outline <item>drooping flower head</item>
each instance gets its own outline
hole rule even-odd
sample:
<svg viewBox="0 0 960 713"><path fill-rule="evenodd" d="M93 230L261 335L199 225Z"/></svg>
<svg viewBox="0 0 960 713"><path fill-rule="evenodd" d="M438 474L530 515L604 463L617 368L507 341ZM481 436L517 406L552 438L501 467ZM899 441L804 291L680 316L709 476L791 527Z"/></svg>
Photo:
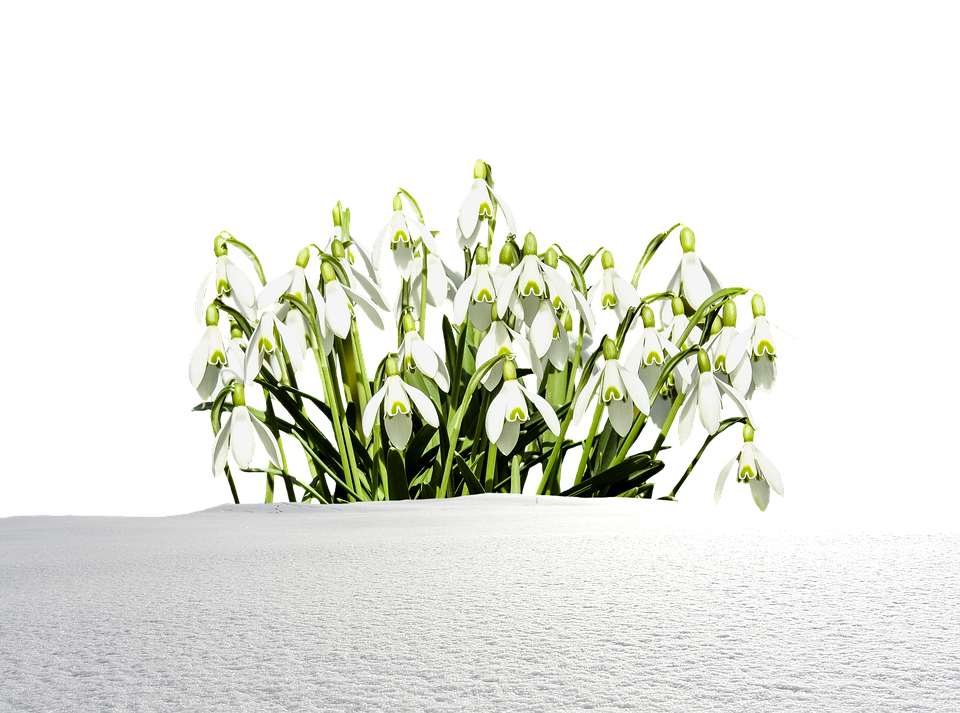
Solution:
<svg viewBox="0 0 960 713"><path fill-rule="evenodd" d="M474 181L460 208L456 229L458 244L465 249L471 249L477 240L484 220L491 221L494 217L494 209L497 205L502 211L507 224L509 235L516 235L516 227L513 213L492 188L492 180L488 181L489 175L489 167L483 161L478 159L475 164L474 173Z"/></svg>
<svg viewBox="0 0 960 713"><path fill-rule="evenodd" d="M695 373L684 393L684 401L679 412L679 439L682 446L692 433L695 413L699 411L701 423L709 434L715 434L719 428L721 409L721 394L729 396L744 417L753 422L752 414L744 398L738 392L716 376L713 370L709 353L701 348L697 353L697 363L699 370L699 377Z"/></svg>
<svg viewBox="0 0 960 713"><path fill-rule="evenodd" d="M737 315L735 303L731 300L724 301L722 312L722 325L718 336L714 343L714 362L716 370L727 377L730 383L738 392L747 397L750 392L752 377L751 362L746 352L745 347L741 347L739 352L734 352L731 347L734 340L737 336L736 325Z"/></svg>
<svg viewBox="0 0 960 713"><path fill-rule="evenodd" d="M404 212L401 198L398 194L393 201L393 213L390 219L381 230L374 244L372 257L374 269L379 270L380 258L384 239L389 237L391 248L394 252L394 258L398 269L406 280L411 280L415 269L414 250L414 245L417 239L421 239L431 253L438 253L437 246L431 233L424 224L408 216Z"/></svg>
<svg viewBox="0 0 960 713"><path fill-rule="evenodd" d="M215 297L232 297L238 309L245 318L252 320L256 315L254 287L249 278L228 257L226 240L221 233L215 237L214 250L217 260L215 267L201 282L196 296L195 311L198 324L203 324L205 307L208 303L207 298L208 288L213 281Z"/></svg>
<svg viewBox="0 0 960 713"><path fill-rule="evenodd" d="M489 404L485 419L486 434L490 441L495 443L502 454L509 455L516 445L522 424L529 420L530 410L527 403L528 399L539 410L548 428L555 436L559 435L560 425L557 415L549 403L534 390L526 388L517 379L516 364L511 360L502 361L503 385L500 391Z"/></svg>
<svg viewBox="0 0 960 713"><path fill-rule="evenodd" d="M398 350L398 358L404 363L406 371L418 371L435 382L440 390L447 392L450 387L450 376L443 357L436 352L419 334L416 329L415 321L411 314L405 313L402 320L404 335Z"/></svg>
<svg viewBox="0 0 960 713"><path fill-rule="evenodd" d="M604 269L601 279L588 290L587 301L590 305L599 293L603 310L613 309L618 319L622 322L628 309L640 306L641 300L632 284L621 277L615 268L612 253L608 250L603 251L601 262Z"/></svg>
<svg viewBox="0 0 960 713"><path fill-rule="evenodd" d="M216 388L219 378L220 369L227 364L226 350L224 346L223 339L218 327L219 313L215 305L211 304L206 311L206 329L191 357L189 368L189 375L191 383L203 400L208 400Z"/></svg>
<svg viewBox="0 0 960 713"><path fill-rule="evenodd" d="M715 489L714 500L718 504L727 478L736 465L737 482L749 484L755 503L761 511L765 510L769 503L771 489L782 497L784 492L781 476L773 463L753 444L754 430L750 424L745 424L743 431L744 444L739 454L725 464L718 479Z"/></svg>
<svg viewBox="0 0 960 713"><path fill-rule="evenodd" d="M439 427L439 418L434 404L426 394L402 380L396 362L392 357L388 357L385 363L385 379L383 387L371 397L364 410L362 418L362 428L367 437L371 436L379 413L383 413L385 427L389 441L396 449L403 449L409 441L412 431L411 402L416 406L423 420L435 428Z"/></svg>
<svg viewBox="0 0 960 713"><path fill-rule="evenodd" d="M681 262L667 286L667 290L678 295L694 310L698 309L709 297L722 288L722 284L696 254L695 249L695 236L691 229L684 227L680 233L680 239L683 255ZM670 324L676 312L671 313L668 305L664 304L661 313L661 320L664 325Z"/></svg>
<svg viewBox="0 0 960 713"><path fill-rule="evenodd" d="M754 318L749 327L731 342L730 351L732 355L747 353L751 362L752 381L747 396L751 396L755 387L767 392L772 391L776 378L776 352L770 324L765 315L765 304L761 295L755 293L751 301Z"/></svg>
<svg viewBox="0 0 960 713"><path fill-rule="evenodd" d="M606 336L603 343L604 366L600 374L590 376L574 407L574 423L578 424L594 394L599 391L601 401L606 405L609 418L618 435L627 436L633 424L635 406L642 414L649 415L650 399L648 391L635 372L620 364L618 351L615 342Z"/></svg>

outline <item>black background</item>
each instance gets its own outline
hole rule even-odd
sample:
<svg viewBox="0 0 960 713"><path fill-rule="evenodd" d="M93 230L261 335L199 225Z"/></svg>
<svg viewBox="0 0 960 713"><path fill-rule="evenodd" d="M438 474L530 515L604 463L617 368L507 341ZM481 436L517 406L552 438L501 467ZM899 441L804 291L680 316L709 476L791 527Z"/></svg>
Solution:
<svg viewBox="0 0 960 713"><path fill-rule="evenodd" d="M353 232L368 244L387 217L394 184L401 184L418 196L431 227L441 228L443 257L462 270L462 257L451 239L456 208L469 184L471 165L478 154L492 163L500 192L515 205L521 232L533 227L543 246L555 239L577 258L602 243L614 250L620 271L629 276L646 241L681 218L697 231L699 253L729 284L753 285L766 294L770 318L801 338L795 343L778 334L780 379L773 397L756 394L753 403L761 428L756 443L782 467L788 498L774 497L768 514L816 520L874 522L913 527L954 527L937 504L906 497L901 486L869 464L858 465L859 452L881 447L863 427L861 414L837 381L836 327L826 308L824 252L815 250L810 215L817 201L761 151L745 155L731 145L721 158L672 157L667 146L654 158L643 141L604 144L603 136L576 153L516 146L506 149L480 139L426 152L408 147L402 139L326 140L304 150L287 140L254 152L239 141L228 144L209 134L210 149L199 148L183 166L167 165L173 171L158 196L147 196L140 229L165 241L165 252L145 246L140 272L156 270L145 282L162 278L162 289L141 289L142 310L133 382L122 388L120 398L137 398L114 422L119 436L110 437L85 469L53 488L29 487L4 503L3 512L171 513L192 510L228 500L224 480L214 482L208 471L209 428L206 417L186 413L199 400L186 379L186 358L200 333L190 317L194 287L212 260L211 239L217 229L228 228L259 251L269 277L289 267L298 249L311 239L322 244L330 232L329 208L338 197L354 209ZM708 504L717 470L740 443L733 430L715 442L679 496ZM665 243L642 279L641 294L660 288L681 254L675 238ZM677 479L705 436L699 423L687 448L664 454L671 467L659 477L661 493ZM745 489L730 482L720 508L729 512L757 513ZM383 351L379 333L362 321L368 360L376 363ZM239 475L241 498L255 501L262 495L262 478ZM387 256L382 267L390 296L398 279ZM615 327L613 315L601 312L601 333ZM746 300L739 300L741 329L750 319ZM305 389L316 389L313 376L300 380ZM587 276L590 283L599 275L596 264ZM725 399L724 415L732 414L732 403ZM261 447L256 464L266 462ZM438 344L438 326L430 334Z"/></svg>

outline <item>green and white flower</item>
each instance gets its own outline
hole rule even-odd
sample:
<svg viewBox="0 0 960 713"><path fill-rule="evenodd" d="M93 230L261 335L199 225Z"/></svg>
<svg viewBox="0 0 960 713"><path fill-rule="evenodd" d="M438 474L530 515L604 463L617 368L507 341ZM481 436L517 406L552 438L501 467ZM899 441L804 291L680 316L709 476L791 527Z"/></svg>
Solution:
<svg viewBox="0 0 960 713"><path fill-rule="evenodd" d="M475 162L474 181L469 192L463 202L457 219L456 235L458 243L462 248L470 249L478 239L483 219L492 220L494 213L494 206L499 206L507 223L509 235L516 235L516 226L514 217L512 212L486 181L487 169L486 164L481 160Z"/></svg>
<svg viewBox="0 0 960 713"><path fill-rule="evenodd" d="M245 404L244 384L246 376L240 372L233 372L229 375L233 381L233 409L222 424L215 441L213 450L212 463L214 478L222 472L227 462L228 451L232 454L237 465L242 469L250 468L255 454L255 439L259 439L274 466L280 466L282 462L275 440L264 424L251 414Z"/></svg>
<svg viewBox="0 0 960 713"><path fill-rule="evenodd" d="M272 357L270 365L272 375L278 378L282 375L278 362L272 360L281 358L280 346L286 347L292 365L295 371L302 371L305 346L287 325L277 318L273 311L267 310L262 313L259 321L250 338L245 357L245 373L248 379L244 384L249 386L259 373L266 357Z"/></svg>
<svg viewBox="0 0 960 713"><path fill-rule="evenodd" d="M681 337L689 324L689 320L684 313L684 307L682 299L678 297L674 297L671 302L672 308L672 320L663 324L669 324L668 333L670 341L681 350L698 343L702 334L702 330L698 327L694 327L691 331L686 340L681 343Z"/></svg>
<svg viewBox="0 0 960 713"><path fill-rule="evenodd" d="M215 296L222 298L229 296L233 298L238 310L249 320L255 319L256 315L255 301L256 297L252 281L227 257L227 246L222 235L218 235L215 240L214 250L217 260L215 267L201 282L197 293L195 305L197 324L203 324L205 305L209 304L207 294L211 281L213 281Z"/></svg>
<svg viewBox="0 0 960 713"><path fill-rule="evenodd" d="M537 242L533 233L529 231L525 238L522 258L517 266L511 270L498 287L496 304L498 316L502 319L509 308L513 314L523 317L529 325L538 311L539 302L534 301L529 309L521 302L522 298L536 298L540 300L549 298L551 293L560 299L563 305L571 308L578 305L572 288L555 269L543 262L537 255Z"/></svg>
<svg viewBox="0 0 960 713"><path fill-rule="evenodd" d="M364 296L338 281L335 270L330 264L325 262L320 269L325 290L322 298L317 295L318 322L325 355L329 355L333 347L334 336L344 340L349 335L354 315L354 305L359 306L366 315L378 329L384 329L384 323L377 309Z"/></svg>
<svg viewBox="0 0 960 713"><path fill-rule="evenodd" d="M600 294L602 309L613 309L618 319L623 320L629 308L641 305L641 300L636 290L631 283L622 278L614 267L614 260L611 251L604 250L601 261L604 269L601 279L588 290L587 303L592 304L597 295Z"/></svg>
<svg viewBox="0 0 960 713"><path fill-rule="evenodd" d="M627 436L635 418L634 407L644 414L649 416L650 398L648 390L634 372L620 364L615 344L608 336L603 343L604 364L601 372L590 377L574 406L574 423L579 424L588 405L599 386L600 399L607 407L608 417L619 436Z"/></svg>
<svg viewBox="0 0 960 713"><path fill-rule="evenodd" d="M496 285L498 281L496 274L490 269L488 250L481 245L476 250L476 263L471 273L462 283L456 294L453 304L453 315L456 324L463 324L468 315L470 321L478 331L485 331L489 328L491 321L491 308L495 302L497 293Z"/></svg>
<svg viewBox="0 0 960 713"><path fill-rule="evenodd" d="M403 214L401 197L397 194L394 198L393 204L394 212L390 219L381 230L373 246L372 259L374 268L379 271L380 257L384 239L389 236L397 268L406 280L411 280L416 267L416 261L414 255L414 247L417 239L420 238L429 251L435 254L439 251L431 233L424 224Z"/></svg>
<svg viewBox="0 0 960 713"><path fill-rule="evenodd" d="M722 288L722 284L696 254L695 249L695 237L693 231L685 226L680 233L680 239L683 255L681 262L671 279L666 289L683 298L694 309L698 309L709 297ZM661 320L664 325L669 324L675 313L671 313L668 305L664 304L661 311Z"/></svg>
<svg viewBox="0 0 960 713"><path fill-rule="evenodd" d="M751 393L752 370L751 361L747 355L745 346L741 347L739 352L734 352L732 348L733 341L737 337L736 322L737 317L735 303L731 300L727 300L724 304L722 314L722 325L719 334L713 344L714 365L717 371L726 376L730 384L740 393L748 398Z"/></svg>
<svg viewBox="0 0 960 713"><path fill-rule="evenodd" d="M502 362L503 385L499 393L493 398L488 407L485 419L486 434L489 440L495 443L502 454L509 455L513 450L518 440L521 425L529 420L530 416L527 399L539 410L549 430L557 437L560 432L560 425L557 415L549 403L534 390L527 388L517 381L516 366L512 360Z"/></svg>
<svg viewBox="0 0 960 713"><path fill-rule="evenodd" d="M409 313L404 315L403 320L404 336L398 351L398 358L405 363L405 368L409 371L419 371L425 376L435 381L438 387L444 392L448 392L450 387L450 376L443 358L417 332L413 317Z"/></svg>
<svg viewBox="0 0 960 713"><path fill-rule="evenodd" d="M338 237L336 232L329 241L326 249L337 261L346 273L351 286L359 286L376 306L382 310L389 311L388 301L381 285L379 276L365 250L355 239L351 239L350 245L345 245ZM366 270L359 270L356 266L356 255L361 256L361 260Z"/></svg>
<svg viewBox="0 0 960 713"><path fill-rule="evenodd" d="M695 374L684 392L684 401L680 409L678 434L681 445L692 435L695 412L699 411L701 423L710 435L716 433L719 427L721 410L721 393L730 397L742 415L753 423L752 414L743 396L730 386L718 378L712 369L711 360L708 352L700 348L697 354L697 362L700 373L698 378Z"/></svg>
<svg viewBox="0 0 960 713"><path fill-rule="evenodd" d="M729 351L731 355L746 353L750 358L752 370L752 379L748 393L748 399L756 387L766 392L772 391L776 378L776 352L770 324L765 316L765 305L762 297L755 293L751 302L754 319L747 329L732 340Z"/></svg>
<svg viewBox="0 0 960 713"><path fill-rule="evenodd" d="M754 501L760 510L764 511L769 503L771 489L782 497L784 492L781 476L773 463L753 444L754 430L749 424L745 424L743 431L744 444L739 454L725 464L720 473L715 489L714 500L718 505L726 480L736 464L737 481L749 484Z"/></svg>
<svg viewBox="0 0 960 713"><path fill-rule="evenodd" d="M215 306L211 304L206 310L206 329L191 357L189 368L189 376L192 385L204 401L208 400L217 386L221 368L227 365L226 350L224 346L223 338L218 328L219 312Z"/></svg>
<svg viewBox="0 0 960 713"><path fill-rule="evenodd" d="M450 268L436 255L428 252L427 259L427 304L441 309L449 298L452 303L457 291L456 287L462 282L462 277L455 271ZM422 254L418 248L415 263L420 267L413 272L409 288L409 307L415 319L420 320L420 303L423 280L422 263ZM402 289L397 291L397 297L394 304L394 315L398 326L404 312L403 308Z"/></svg>
<svg viewBox="0 0 960 713"><path fill-rule="evenodd" d="M543 375L543 368L532 347L526 338L517 332L511 329L501 319L494 319L487 334L483 339L478 347L475 360L478 365L482 364L496 356L507 354L521 366L532 370L538 387ZM490 370L484 378L482 382L487 390L492 391L500 382L503 372L503 362L498 362Z"/></svg>
<svg viewBox="0 0 960 713"><path fill-rule="evenodd" d="M411 402L416 406L424 422L435 428L439 428L439 418L434 404L426 394L403 381L399 374L396 361L390 356L386 361L385 368L386 376L383 387L371 397L364 410L362 418L362 427L364 434L371 437L379 412L383 411L385 427L389 441L397 449L403 449L409 441L412 431Z"/></svg>

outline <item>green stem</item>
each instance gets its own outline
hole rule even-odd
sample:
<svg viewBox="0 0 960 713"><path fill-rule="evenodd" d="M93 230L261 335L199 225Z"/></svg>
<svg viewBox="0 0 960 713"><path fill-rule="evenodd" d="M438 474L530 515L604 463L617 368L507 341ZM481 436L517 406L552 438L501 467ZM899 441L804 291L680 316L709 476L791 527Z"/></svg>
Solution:
<svg viewBox="0 0 960 713"><path fill-rule="evenodd" d="M327 360L321 355L322 347L316 343L316 338L311 334L312 347L321 377L324 393L324 399L331 409L331 420L338 447L345 479L348 484L343 486L351 493L353 481L350 461L347 456L342 430L342 423L338 408L337 401L334 397L334 389L328 369Z"/></svg>
<svg viewBox="0 0 960 713"><path fill-rule="evenodd" d="M427 303L427 261L428 251L426 246L423 242L421 237L421 250L423 254L421 280L419 334L421 338L425 338L426 313Z"/></svg>
<svg viewBox="0 0 960 713"><path fill-rule="evenodd" d="M341 422L342 436L352 479L354 490L362 494L364 486L369 487L357 464L348 422L345 405L342 400L339 390L334 386L336 382L331 379L331 384L333 391L333 396L337 403ZM336 360L331 356L329 360L329 368L332 376L336 368ZM335 340L339 348L343 349L339 340ZM358 419L362 415L358 414Z"/></svg>
<svg viewBox="0 0 960 713"><path fill-rule="evenodd" d="M482 393L480 411L475 430L473 442L471 449L470 457L468 463L473 463L476 456L485 421L486 412L488 408L490 399L489 392L485 387Z"/></svg>
<svg viewBox="0 0 960 713"><path fill-rule="evenodd" d="M486 458L485 478L484 487L485 492L493 492L493 488L496 471L496 465L497 445L494 441L490 441Z"/></svg>
<svg viewBox="0 0 960 713"><path fill-rule="evenodd" d="M682 392L678 392L677 396L675 400L660 432L650 453L651 460L655 459L666 438L669 431L676 416L685 397Z"/></svg>
<svg viewBox="0 0 960 713"><path fill-rule="evenodd" d="M233 479L229 469L229 465L225 465L224 469L226 476L235 504L240 504L240 500L238 494L235 483Z"/></svg>
<svg viewBox="0 0 960 713"><path fill-rule="evenodd" d="M583 449L573 485L580 485L592 447L593 441L596 435L605 404L601 397L598 401L594 416L587 438L584 442Z"/></svg>
<svg viewBox="0 0 960 713"><path fill-rule="evenodd" d="M642 412L632 425L631 429L625 438L618 452L610 464L610 468L620 463L625 459L629 450L635 442L643 428L646 422L647 416Z"/></svg>

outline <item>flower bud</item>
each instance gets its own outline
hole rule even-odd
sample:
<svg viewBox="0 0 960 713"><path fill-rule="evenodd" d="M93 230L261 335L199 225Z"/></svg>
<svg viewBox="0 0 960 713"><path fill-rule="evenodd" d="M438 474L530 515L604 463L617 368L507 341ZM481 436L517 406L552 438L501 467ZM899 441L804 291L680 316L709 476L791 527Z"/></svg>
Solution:
<svg viewBox="0 0 960 713"><path fill-rule="evenodd" d="M416 330L416 326L415 321L411 314L408 312L403 314L402 323L404 332L411 332Z"/></svg>
<svg viewBox="0 0 960 713"><path fill-rule="evenodd" d="M693 252L695 251L695 237L693 231L687 227L684 227L680 233L680 242L684 253Z"/></svg>
<svg viewBox="0 0 960 713"><path fill-rule="evenodd" d="M478 246L476 253L476 265L487 265L489 262L489 256L487 248L481 245L482 246Z"/></svg>
<svg viewBox="0 0 960 713"><path fill-rule="evenodd" d="M233 388L233 403L234 407L245 406L245 396L244 385L239 381L235 381Z"/></svg>
<svg viewBox="0 0 960 713"><path fill-rule="evenodd" d="M532 232L528 232L525 237L523 248L523 256L532 255L538 254L536 237Z"/></svg>
<svg viewBox="0 0 960 713"><path fill-rule="evenodd" d="M514 253L509 243L505 243L499 254L499 263L505 265L512 266L514 261Z"/></svg>
<svg viewBox="0 0 960 713"><path fill-rule="evenodd" d="M619 350L618 350L615 342L609 336L605 336L603 344L603 355L605 360L611 360L619 358Z"/></svg>
<svg viewBox="0 0 960 713"><path fill-rule="evenodd" d="M399 372L397 364L393 357L388 357L385 361L385 372L387 377L397 376Z"/></svg>
<svg viewBox="0 0 960 713"><path fill-rule="evenodd" d="M643 305L641 309L641 316L644 328L653 328L655 325L655 319L653 311L649 306Z"/></svg>
<svg viewBox="0 0 960 713"><path fill-rule="evenodd" d="M602 254L601 262L604 270L614 268L614 260L612 254L609 250L604 250Z"/></svg>
<svg viewBox="0 0 960 713"><path fill-rule="evenodd" d="M763 298L760 294L754 294L751 303L754 318L762 316L765 316L765 306Z"/></svg>
<svg viewBox="0 0 960 713"><path fill-rule="evenodd" d="M675 316L679 316L684 314L684 307L682 298L678 297L674 297L672 300L672 311Z"/></svg>
<svg viewBox="0 0 960 713"><path fill-rule="evenodd" d="M308 247L304 247L298 254L296 261L296 265L301 268L306 268L309 261L310 256L310 252ZM335 246L338 241L335 241ZM341 245L341 252L342 250L342 243Z"/></svg>
<svg viewBox="0 0 960 713"><path fill-rule="evenodd" d="M727 327L735 327L736 325L737 317L736 304L731 300L725 300L722 313L722 326Z"/></svg>
<svg viewBox="0 0 960 713"><path fill-rule="evenodd" d="M323 282L327 283L337 280L336 273L333 267L329 262L323 261L321 269L321 274Z"/></svg>
<svg viewBox="0 0 960 713"><path fill-rule="evenodd" d="M698 350L697 362L700 373L707 373L712 371L710 356L704 349Z"/></svg>
<svg viewBox="0 0 960 713"><path fill-rule="evenodd" d="M554 269L558 268L558 254L556 250L552 246L547 249L545 254L544 261L545 264Z"/></svg>
<svg viewBox="0 0 960 713"><path fill-rule="evenodd" d="M474 179L481 179L485 180L487 175L487 168L485 163L482 159L477 159L475 163L474 170Z"/></svg>
<svg viewBox="0 0 960 713"><path fill-rule="evenodd" d="M563 327L566 332L571 332L573 329L573 324L572 313L568 310L566 310L564 316Z"/></svg>
<svg viewBox="0 0 960 713"><path fill-rule="evenodd" d="M219 322L219 311L215 305L213 303L207 307L206 312L206 326L217 326Z"/></svg>
<svg viewBox="0 0 960 713"><path fill-rule="evenodd" d="M720 332L722 327L721 320L715 318L711 324L711 335L715 335Z"/></svg>
<svg viewBox="0 0 960 713"><path fill-rule="evenodd" d="M334 239L331 246L331 253L335 258L340 259L344 258L346 254L344 246L342 242L338 239Z"/></svg>
<svg viewBox="0 0 960 713"><path fill-rule="evenodd" d="M219 234L215 237L214 244L214 252L216 257L219 257L227 255L227 248L226 239L221 235L223 234Z"/></svg>
<svg viewBox="0 0 960 713"><path fill-rule="evenodd" d="M403 209L401 197L398 193L393 199L393 211L399 211Z"/></svg>
<svg viewBox="0 0 960 713"><path fill-rule="evenodd" d="M333 207L332 212L334 226L338 227L342 225L342 206L340 201Z"/></svg>
<svg viewBox="0 0 960 713"><path fill-rule="evenodd" d="M748 423L744 424L743 433L743 438L744 442L752 442L754 439L754 428Z"/></svg>
<svg viewBox="0 0 960 713"><path fill-rule="evenodd" d="M515 362L511 359L508 359L503 362L503 380L508 381L517 380L517 374Z"/></svg>
<svg viewBox="0 0 960 713"><path fill-rule="evenodd" d="M230 322L231 326L230 339L240 339L243 337L243 333L241 327L235 320L231 318Z"/></svg>
<svg viewBox="0 0 960 713"><path fill-rule="evenodd" d="M495 322L500 319L498 313L496 302L492 302L491 305L491 320Z"/></svg>

